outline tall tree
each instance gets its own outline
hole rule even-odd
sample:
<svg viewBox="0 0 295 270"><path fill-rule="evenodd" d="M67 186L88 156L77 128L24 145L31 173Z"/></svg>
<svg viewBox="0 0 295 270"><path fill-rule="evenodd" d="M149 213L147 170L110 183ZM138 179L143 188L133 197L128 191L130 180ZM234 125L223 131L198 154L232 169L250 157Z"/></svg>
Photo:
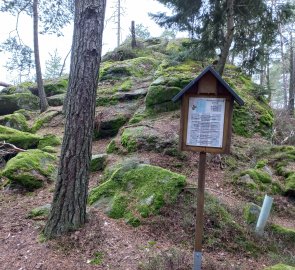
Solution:
<svg viewBox="0 0 295 270"><path fill-rule="evenodd" d="M66 115L65 130L59 166L52 207L44 232L46 237L51 238L81 227L86 222L86 204L87 200L89 172L92 144L93 126L95 110L95 103L98 80L102 43L102 38L104 19L106 0L76 0L75 5L75 15L74 30L68 93L68 101Z"/></svg>
<svg viewBox="0 0 295 270"><path fill-rule="evenodd" d="M38 93L38 95L40 99L40 111L43 112L47 110L48 106L49 106L47 101L43 83L43 80L42 76L40 59L38 35L38 17L39 19L38 12L38 0L33 0L33 18L34 48L35 62L36 74Z"/></svg>
<svg viewBox="0 0 295 270"><path fill-rule="evenodd" d="M292 32L290 35L290 77L289 90L289 94L288 111L290 116L294 116L294 106L295 80L295 58L293 41Z"/></svg>
<svg viewBox="0 0 295 270"><path fill-rule="evenodd" d="M172 10L172 16L165 13L151 14L152 18L161 26L171 28L176 27L182 31L188 31L195 44L195 51L200 53L196 57L216 57L216 53L219 52L219 61L217 68L221 74L231 49L236 56L242 56L244 66L248 69L253 69L263 51L260 45L269 45L275 41L275 35L277 28L277 21L272 16L271 9L264 0L213 0L203 1L199 0L195 1L186 0L182 1L176 0L157 0ZM281 9L285 6L281 4Z"/></svg>
<svg viewBox="0 0 295 270"><path fill-rule="evenodd" d="M34 47L35 63L38 92L40 99L40 105L41 111L45 111L48 106L43 85L41 68L40 63L39 46L38 42L39 26L38 22L42 22L41 33L55 33L58 35L62 35L61 30L63 26L71 21L73 9L73 0L53 0L49 1L43 0L3 0L0 4L0 12L8 12L16 17L16 25L15 32L16 37L10 36L8 41L13 39L18 41L18 46L26 47L21 40L19 30L18 28L19 16L23 13L33 18L33 26ZM30 64L31 60L27 57L31 55L27 53L25 58ZM7 47L8 51L9 47Z"/></svg>

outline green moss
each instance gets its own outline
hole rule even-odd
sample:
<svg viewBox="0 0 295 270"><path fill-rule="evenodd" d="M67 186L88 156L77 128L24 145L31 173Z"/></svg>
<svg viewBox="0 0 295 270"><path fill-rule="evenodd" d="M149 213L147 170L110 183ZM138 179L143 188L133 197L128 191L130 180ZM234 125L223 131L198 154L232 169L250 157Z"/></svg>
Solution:
<svg viewBox="0 0 295 270"><path fill-rule="evenodd" d="M141 127L135 127L137 128L128 129L124 129L124 131L121 136L121 144L126 148L128 152L135 152L137 149L137 143L136 136L142 133L143 132L143 128Z"/></svg>
<svg viewBox="0 0 295 270"><path fill-rule="evenodd" d="M295 230L289 229L276 224L272 224L271 226L271 230L275 233L275 235L279 236L279 237L284 239L285 241L294 242L295 242Z"/></svg>
<svg viewBox="0 0 295 270"><path fill-rule="evenodd" d="M40 139L38 146L39 149L42 149L47 146L57 146L61 144L61 139L55 135L53 135L47 134L49 135L45 135L42 139Z"/></svg>
<svg viewBox="0 0 295 270"><path fill-rule="evenodd" d="M254 180L258 182L264 183L271 183L272 181L271 176L267 173L259 169L249 169L241 173L241 175L245 175L247 174Z"/></svg>
<svg viewBox="0 0 295 270"><path fill-rule="evenodd" d="M3 115L10 114L20 109L33 110L38 110L39 108L39 98L36 96L30 93L14 93L16 94L6 95L0 95L0 115Z"/></svg>
<svg viewBox="0 0 295 270"><path fill-rule="evenodd" d="M116 218L124 218L126 221L134 226L138 225L140 221L139 217L147 217L154 214L157 214L159 210L164 204L174 202L181 189L185 184L185 177L161 168L149 165L135 163L118 164L113 170L107 172L108 180L91 191L89 197L89 203L92 204L104 197L112 197L110 209L107 212L109 216Z"/></svg>
<svg viewBox="0 0 295 270"><path fill-rule="evenodd" d="M255 168L257 169L261 169L265 167L267 165L268 161L269 160L264 159L263 160L259 160L256 165Z"/></svg>
<svg viewBox="0 0 295 270"><path fill-rule="evenodd" d="M135 124L140 122L148 115L145 113L135 113L131 119L129 120L129 124Z"/></svg>
<svg viewBox="0 0 295 270"><path fill-rule="evenodd" d="M255 224L257 221L260 213L261 207L253 203L247 203L243 210L243 216L247 223L250 224Z"/></svg>
<svg viewBox="0 0 295 270"><path fill-rule="evenodd" d="M50 203L33 209L31 211L30 210L27 216L28 218L32 218L41 217L46 218L49 214L51 207Z"/></svg>
<svg viewBox="0 0 295 270"><path fill-rule="evenodd" d="M100 70L100 79L101 81L106 80L117 80L126 77L130 76L141 77L149 75L147 74L152 74L157 65L157 61L155 59L147 57L137 57L139 58L130 59L122 61L114 62L104 62Z"/></svg>
<svg viewBox="0 0 295 270"><path fill-rule="evenodd" d="M56 116L61 112L55 111L47 111L41 114L40 115L34 123L31 129L31 132L34 133L40 129L44 124L49 122Z"/></svg>
<svg viewBox="0 0 295 270"><path fill-rule="evenodd" d="M117 115L113 118L108 121L104 121L100 123L99 130L95 130L94 133L94 137L98 139L115 136L118 132L119 130L128 120L129 119L127 115L123 115L119 114L120 115Z"/></svg>
<svg viewBox="0 0 295 270"><path fill-rule="evenodd" d="M63 78L59 78L59 79L47 81L44 82L44 89L47 97L53 96L56 95L65 93L67 89L68 83L68 79Z"/></svg>
<svg viewBox="0 0 295 270"><path fill-rule="evenodd" d="M92 265L98 265L102 264L104 256L102 252L95 252L93 260L92 258L89 263Z"/></svg>
<svg viewBox="0 0 295 270"><path fill-rule="evenodd" d="M62 94L55 95L53 96L47 97L47 99L49 106L61 106L63 105L66 94L64 93Z"/></svg>
<svg viewBox="0 0 295 270"><path fill-rule="evenodd" d="M116 142L113 138L110 143L108 145L106 151L107 154L116 153L119 149L116 144Z"/></svg>
<svg viewBox="0 0 295 270"><path fill-rule="evenodd" d="M92 155L92 157L90 167L90 171L92 172L102 170L105 168L106 164L107 155L105 154L98 154L96 155Z"/></svg>
<svg viewBox="0 0 295 270"><path fill-rule="evenodd" d="M255 131L255 116L253 112L249 110L246 106L239 107L236 105L234 106L233 117L233 123L232 121L233 132L238 135L240 135L246 137L252 137Z"/></svg>
<svg viewBox="0 0 295 270"><path fill-rule="evenodd" d="M294 197L295 195L295 172L291 173L286 179L286 185L285 187L287 194L293 194Z"/></svg>
<svg viewBox="0 0 295 270"><path fill-rule="evenodd" d="M118 89L118 90L123 91L130 91L133 85L133 81L130 79L125 80L123 83L122 83Z"/></svg>
<svg viewBox="0 0 295 270"><path fill-rule="evenodd" d="M17 156L9 160L6 165L3 171L2 170L2 174L13 182L21 185L29 190L31 190L42 187L44 185L44 181L50 178L50 176L54 173L56 168L55 165L56 158L52 155L36 149L37 150L27 150L29 151L19 153Z"/></svg>
<svg viewBox="0 0 295 270"><path fill-rule="evenodd" d="M127 211L128 205L128 196L125 194L119 194L117 193L113 198L111 202L110 210L107 213L109 217L116 219L123 218L125 214L128 210Z"/></svg>
<svg viewBox="0 0 295 270"><path fill-rule="evenodd" d="M295 270L295 267L283 264L282 265L281 263L276 265L269 267L263 269L265 270Z"/></svg>
<svg viewBox="0 0 295 270"><path fill-rule="evenodd" d="M117 96L98 96L96 99L96 106L110 106L118 104L119 101Z"/></svg>
<svg viewBox="0 0 295 270"><path fill-rule="evenodd" d="M50 146L44 146L46 147L42 147L42 151L49 153L54 153L52 154L57 153L57 151L54 147Z"/></svg>
<svg viewBox="0 0 295 270"><path fill-rule="evenodd" d="M16 146L24 149L33 148L37 146L39 142L42 137L38 135L30 134L32 133L23 132L18 130L3 126L0 125L0 141L5 141L12 144L16 145Z"/></svg>
<svg viewBox="0 0 295 270"><path fill-rule="evenodd" d="M148 109L150 109L158 112L167 111L179 109L181 103L177 102L176 103L172 102L172 98L179 92L180 92L181 88L177 87L161 85L151 85L149 88L145 101L146 107Z"/></svg>
<svg viewBox="0 0 295 270"><path fill-rule="evenodd" d="M7 115L0 117L0 124L4 126L5 126L22 131L29 131L29 128L24 115L20 113L16 112L15 113Z"/></svg>

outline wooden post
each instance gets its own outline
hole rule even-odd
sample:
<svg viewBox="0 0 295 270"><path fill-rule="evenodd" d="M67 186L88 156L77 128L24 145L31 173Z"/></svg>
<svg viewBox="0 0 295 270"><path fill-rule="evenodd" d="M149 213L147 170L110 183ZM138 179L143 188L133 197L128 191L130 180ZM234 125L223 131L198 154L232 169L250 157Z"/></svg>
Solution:
<svg viewBox="0 0 295 270"><path fill-rule="evenodd" d="M202 252L203 227L204 213L204 199L205 181L206 159L206 152L200 152L199 159L198 181L197 198L196 224L195 227L195 235L194 256L194 263L193 270L201 270Z"/></svg>

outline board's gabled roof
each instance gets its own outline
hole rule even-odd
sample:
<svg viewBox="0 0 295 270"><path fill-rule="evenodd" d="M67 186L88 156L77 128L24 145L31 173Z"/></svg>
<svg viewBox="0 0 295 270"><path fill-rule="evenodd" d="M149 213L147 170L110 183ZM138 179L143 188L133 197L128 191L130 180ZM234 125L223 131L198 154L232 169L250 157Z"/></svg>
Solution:
<svg viewBox="0 0 295 270"><path fill-rule="evenodd" d="M209 66L206 68L194 79L184 88L175 96L173 97L172 101L175 102L179 100L193 85L197 84L197 83L206 73L211 72L214 77L226 88L233 97L236 102L241 106L244 105L244 102L234 90L229 86L215 70L210 66Z"/></svg>

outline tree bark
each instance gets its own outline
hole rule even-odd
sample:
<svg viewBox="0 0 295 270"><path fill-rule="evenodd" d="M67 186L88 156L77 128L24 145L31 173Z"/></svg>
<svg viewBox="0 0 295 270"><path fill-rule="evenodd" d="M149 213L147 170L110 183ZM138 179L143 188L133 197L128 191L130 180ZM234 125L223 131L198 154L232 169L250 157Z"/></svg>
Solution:
<svg viewBox="0 0 295 270"><path fill-rule="evenodd" d="M132 49L134 49L136 46L136 38L135 27L135 23L133 20L131 23L131 35L132 39L131 44Z"/></svg>
<svg viewBox="0 0 295 270"><path fill-rule="evenodd" d="M105 10L106 0L75 0L75 15L74 30L69 81L68 96L68 103L66 111L66 115L65 130L57 179L51 211L46 225L44 231L45 237L52 238L61 235L81 227L86 221L86 207L88 191L89 171L92 145L93 127L95 111L95 104L102 44L102 36Z"/></svg>
<svg viewBox="0 0 295 270"><path fill-rule="evenodd" d="M117 47L121 46L120 45L121 29L121 0L118 0L118 11L117 26Z"/></svg>
<svg viewBox="0 0 295 270"><path fill-rule="evenodd" d="M280 22L278 26L278 27L280 38L280 51L281 55L282 71L283 86L284 102L284 109L288 108L287 107L287 79L285 71L286 69L285 57L284 48L283 35L282 30L282 26Z"/></svg>
<svg viewBox="0 0 295 270"><path fill-rule="evenodd" d="M290 77L289 92L289 96L288 111L290 116L294 116L294 102L295 76L295 58L293 44L292 35L291 33L290 41L291 45L290 46Z"/></svg>
<svg viewBox="0 0 295 270"><path fill-rule="evenodd" d="M41 68L40 59L39 49L38 34L38 0L34 0L33 3L33 23L34 43L34 47L35 65L37 82L38 90L38 95L40 99L40 111L43 112L47 110L48 106L49 106L47 101L43 83Z"/></svg>
<svg viewBox="0 0 295 270"><path fill-rule="evenodd" d="M221 54L216 67L217 72L222 76L226 62L233 39L234 33L234 0L227 0L227 32L226 34L224 43L221 50Z"/></svg>

